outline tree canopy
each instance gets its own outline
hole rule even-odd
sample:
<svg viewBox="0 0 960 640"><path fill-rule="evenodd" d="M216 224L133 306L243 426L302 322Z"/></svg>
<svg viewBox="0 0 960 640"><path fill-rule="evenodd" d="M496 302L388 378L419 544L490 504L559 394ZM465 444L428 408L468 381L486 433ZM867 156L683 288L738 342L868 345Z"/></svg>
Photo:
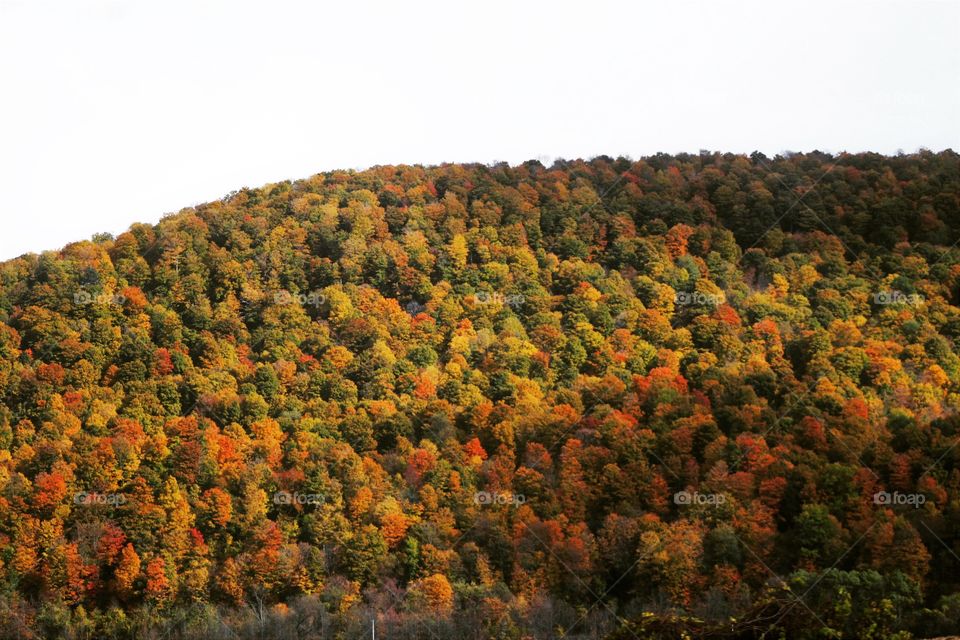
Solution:
<svg viewBox="0 0 960 640"><path fill-rule="evenodd" d="M793 637L900 638L960 633L960 155L925 151L910 155L805 153L776 156L709 153L495 165L383 166L246 189L129 230L0 263L0 634L21 638L360 637L374 620L387 638L679 637L681 633L751 638L773 629Z"/></svg>

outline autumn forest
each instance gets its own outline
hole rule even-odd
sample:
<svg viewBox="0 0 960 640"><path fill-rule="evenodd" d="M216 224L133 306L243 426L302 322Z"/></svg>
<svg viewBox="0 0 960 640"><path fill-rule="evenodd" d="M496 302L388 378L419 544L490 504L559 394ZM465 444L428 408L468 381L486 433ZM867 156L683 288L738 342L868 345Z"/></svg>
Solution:
<svg viewBox="0 0 960 640"><path fill-rule="evenodd" d="M477 640L638 640L684 638L908 639L960 634L960 155L949 151L908 154L690 154L495 165L381 166L244 189L123 232L0 263L0 638L138 639Z"/></svg>

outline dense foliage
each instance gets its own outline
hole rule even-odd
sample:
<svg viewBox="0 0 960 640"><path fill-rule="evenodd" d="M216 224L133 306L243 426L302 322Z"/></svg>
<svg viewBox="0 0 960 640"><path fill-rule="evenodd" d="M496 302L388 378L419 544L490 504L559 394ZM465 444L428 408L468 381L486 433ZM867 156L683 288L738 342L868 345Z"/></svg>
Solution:
<svg viewBox="0 0 960 640"><path fill-rule="evenodd" d="M125 232L0 264L0 633L7 637L250 637L367 638L374 618L382 638L501 638L737 636L880 638L960 632L960 357L960 156L947 152L897 156L804 154L776 157L709 154L495 165L389 166L246 189Z"/></svg>

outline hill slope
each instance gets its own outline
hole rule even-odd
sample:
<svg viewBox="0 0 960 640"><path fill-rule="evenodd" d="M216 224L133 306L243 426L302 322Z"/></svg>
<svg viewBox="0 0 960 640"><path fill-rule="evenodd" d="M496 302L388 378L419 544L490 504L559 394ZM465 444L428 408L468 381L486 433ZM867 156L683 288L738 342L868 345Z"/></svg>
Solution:
<svg viewBox="0 0 960 640"><path fill-rule="evenodd" d="M849 637L881 638L903 629L926 635L955 632L960 600L960 357L960 156L947 151L914 155L674 156L489 166L381 167L247 189L123 233L0 264L0 621L4 635L93 637L361 637L375 617L385 637L542 638L695 631L748 637L770 627L804 638L827 626Z"/></svg>

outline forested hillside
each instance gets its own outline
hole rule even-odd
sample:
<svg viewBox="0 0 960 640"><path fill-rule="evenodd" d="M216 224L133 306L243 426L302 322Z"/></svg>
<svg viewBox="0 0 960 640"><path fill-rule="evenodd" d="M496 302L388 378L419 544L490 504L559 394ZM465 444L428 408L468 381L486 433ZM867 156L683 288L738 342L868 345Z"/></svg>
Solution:
<svg viewBox="0 0 960 640"><path fill-rule="evenodd" d="M496 165L386 166L246 189L122 233L0 263L0 636L22 638L368 638L375 620L379 639L500 639L736 637L851 638L931 637L960 631L960 155L925 151L914 155L685 155Z"/></svg>

